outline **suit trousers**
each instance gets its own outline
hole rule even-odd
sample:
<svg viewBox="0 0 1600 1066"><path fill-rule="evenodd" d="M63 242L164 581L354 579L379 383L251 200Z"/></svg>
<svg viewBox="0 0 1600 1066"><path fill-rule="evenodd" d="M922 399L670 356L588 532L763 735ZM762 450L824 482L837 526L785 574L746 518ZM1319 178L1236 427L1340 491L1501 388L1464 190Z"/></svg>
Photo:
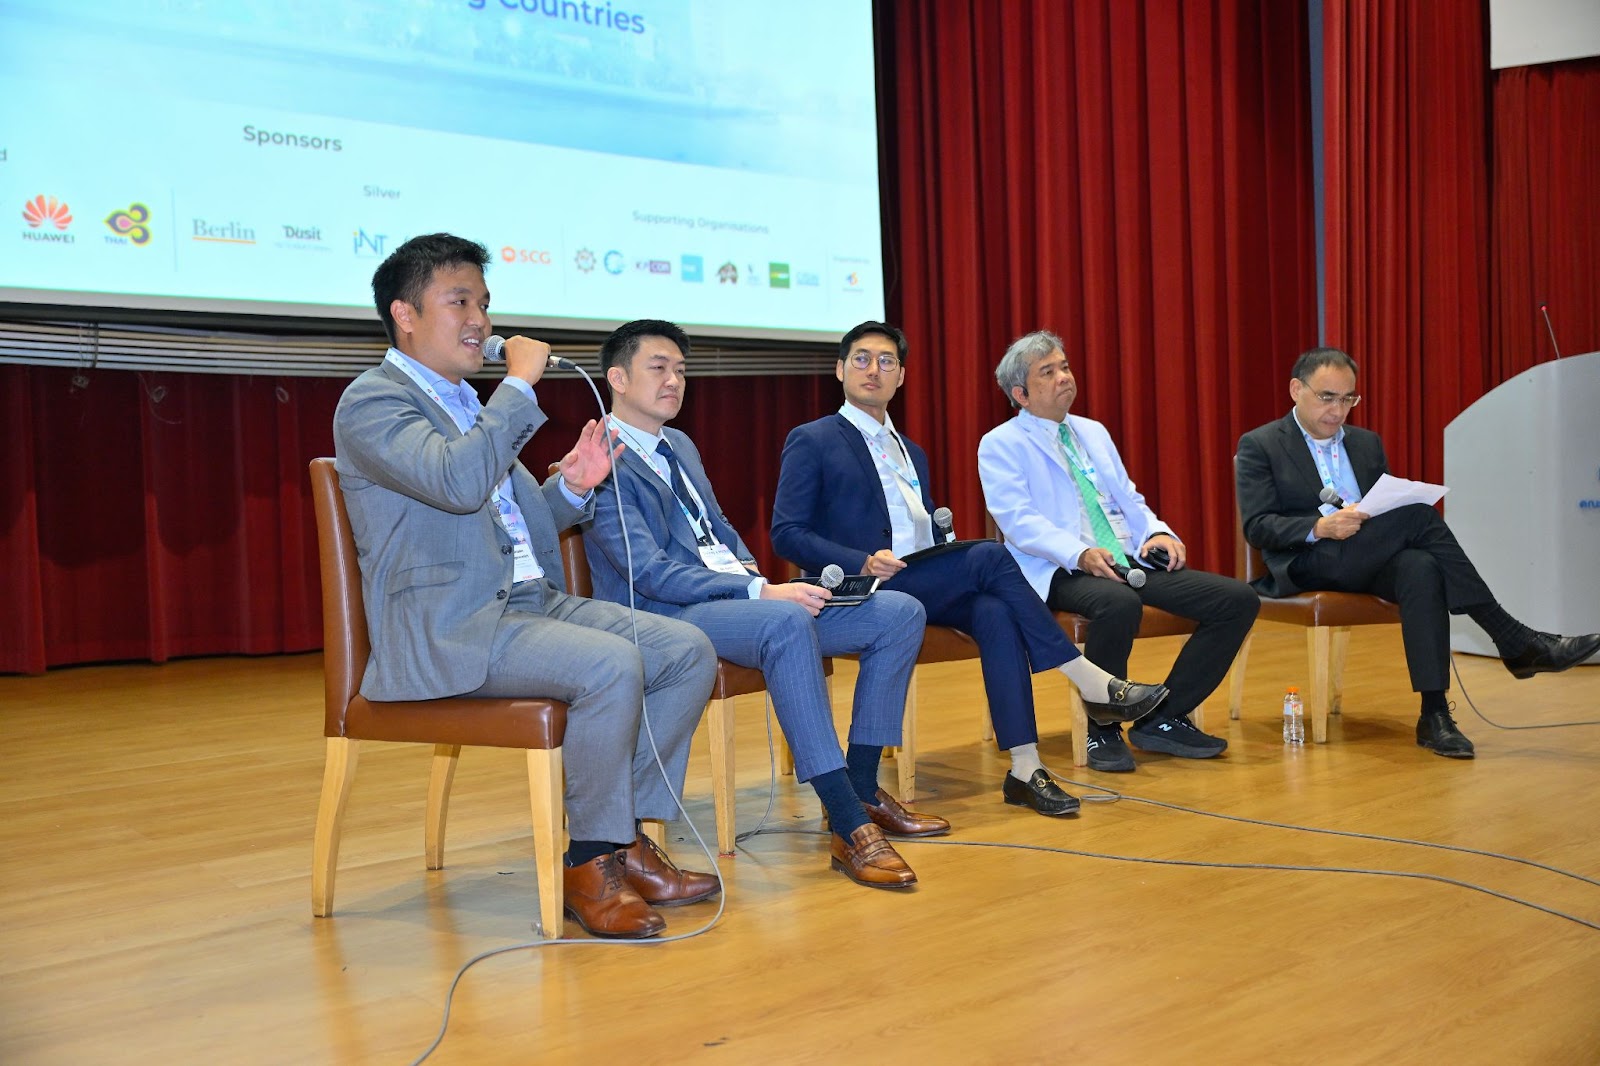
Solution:
<svg viewBox="0 0 1600 1066"><path fill-rule="evenodd" d="M706 636L692 626L639 611L632 621L625 606L568 595L541 578L513 586L509 605L495 634L488 678L470 697L543 697L569 703L564 749L568 826L571 839L625 844L636 839L635 818L671 820L680 815L673 793L681 796L692 735L704 711L716 674L716 656ZM636 620L639 646L631 638Z"/></svg>
<svg viewBox="0 0 1600 1066"><path fill-rule="evenodd" d="M956 628L971 635L979 646L981 668L997 745L1003 750L1038 741L1032 674L1057 667L1081 655L1021 573L1011 555L997 542L982 542L912 562L883 586L913 596L924 605L928 623Z"/></svg>
<svg viewBox="0 0 1600 1066"><path fill-rule="evenodd" d="M678 617L704 631L719 656L737 664L762 670L778 721L794 756L796 777L803 781L845 766L820 661L825 656L860 655L860 667L849 734L850 743L881 746L900 744L906 691L923 636L924 612L917 600L897 592L880 591L859 605L824 608L816 619L797 603L780 600L721 600L688 605Z"/></svg>
<svg viewBox="0 0 1600 1066"><path fill-rule="evenodd" d="M1493 595L1442 518L1432 507L1415 503L1368 519L1354 536L1341 540L1319 539L1290 563L1289 578L1303 589L1372 593L1399 605L1402 636L1414 692L1444 691L1449 688L1449 616L1494 603Z"/></svg>
<svg viewBox="0 0 1600 1066"><path fill-rule="evenodd" d="M1260 608L1259 595L1248 585L1236 579L1188 568L1174 571L1146 570L1147 584L1138 590L1120 582L1079 572L1056 571L1047 602L1051 608L1083 615L1092 621L1083 651L1092 662L1119 678L1127 678L1128 661L1146 603L1197 623L1164 682L1172 692L1160 711L1160 717L1183 717L1197 708L1226 675Z"/></svg>

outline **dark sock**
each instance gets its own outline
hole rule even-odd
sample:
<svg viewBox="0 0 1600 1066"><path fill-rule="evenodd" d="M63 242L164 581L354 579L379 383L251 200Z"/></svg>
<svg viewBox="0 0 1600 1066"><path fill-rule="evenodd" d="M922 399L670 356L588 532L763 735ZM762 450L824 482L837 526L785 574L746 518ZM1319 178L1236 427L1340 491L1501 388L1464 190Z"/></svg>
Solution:
<svg viewBox="0 0 1600 1066"><path fill-rule="evenodd" d="M846 755L846 769L850 782L861 802L877 804L876 795L879 788L878 773L883 754L883 747L850 743Z"/></svg>
<svg viewBox="0 0 1600 1066"><path fill-rule="evenodd" d="M619 850L628 845L602 841L589 841L571 840L566 855L567 866L577 867L589 862L602 855Z"/></svg>
<svg viewBox="0 0 1600 1066"><path fill-rule="evenodd" d="M1524 651L1536 636L1535 631L1515 619L1496 602L1467 609L1467 613L1489 636L1502 657L1514 656Z"/></svg>
<svg viewBox="0 0 1600 1066"><path fill-rule="evenodd" d="M848 842L851 833L869 821L845 769L829 771L811 778L810 782L828 813L832 831Z"/></svg>
<svg viewBox="0 0 1600 1066"><path fill-rule="evenodd" d="M1437 714L1448 713L1449 707L1445 691L1425 691L1421 693L1421 714Z"/></svg>
<svg viewBox="0 0 1600 1066"><path fill-rule="evenodd" d="M636 818L635 820L635 836L634 841L629 843L636 843L639 838L643 836L642 819Z"/></svg>

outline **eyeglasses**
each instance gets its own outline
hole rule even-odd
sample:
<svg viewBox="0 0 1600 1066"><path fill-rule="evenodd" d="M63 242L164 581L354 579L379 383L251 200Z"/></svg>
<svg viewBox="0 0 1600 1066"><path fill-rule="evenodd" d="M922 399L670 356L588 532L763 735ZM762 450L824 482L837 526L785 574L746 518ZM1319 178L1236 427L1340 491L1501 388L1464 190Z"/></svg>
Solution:
<svg viewBox="0 0 1600 1066"><path fill-rule="evenodd" d="M1361 396L1355 393L1349 394L1342 394L1324 391L1312 394L1317 403L1323 406L1331 406L1336 404L1347 409L1353 408L1359 404Z"/></svg>
<svg viewBox="0 0 1600 1066"><path fill-rule="evenodd" d="M866 370L872 365L874 359L870 352L859 351L851 354L848 361L855 369ZM887 373L898 369L900 365L898 357L892 354L884 353L876 357L876 364L880 371Z"/></svg>

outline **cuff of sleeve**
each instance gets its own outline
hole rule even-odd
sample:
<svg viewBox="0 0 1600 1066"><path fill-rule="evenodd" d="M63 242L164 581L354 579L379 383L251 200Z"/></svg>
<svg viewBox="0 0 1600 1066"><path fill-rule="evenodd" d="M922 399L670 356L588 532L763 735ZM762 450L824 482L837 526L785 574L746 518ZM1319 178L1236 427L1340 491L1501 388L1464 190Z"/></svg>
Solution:
<svg viewBox="0 0 1600 1066"><path fill-rule="evenodd" d="M507 384L515 388L524 394L529 399L537 403L533 386L521 378L511 375L507 375L503 380Z"/></svg>
<svg viewBox="0 0 1600 1066"><path fill-rule="evenodd" d="M576 508L586 508L589 502L593 498L594 490L590 490L581 497L570 490L564 478L558 473L560 491L567 500Z"/></svg>
<svg viewBox="0 0 1600 1066"><path fill-rule="evenodd" d="M748 598L753 600L761 598L761 590L767 583L767 578L758 575L753 578L748 587L747 592Z"/></svg>

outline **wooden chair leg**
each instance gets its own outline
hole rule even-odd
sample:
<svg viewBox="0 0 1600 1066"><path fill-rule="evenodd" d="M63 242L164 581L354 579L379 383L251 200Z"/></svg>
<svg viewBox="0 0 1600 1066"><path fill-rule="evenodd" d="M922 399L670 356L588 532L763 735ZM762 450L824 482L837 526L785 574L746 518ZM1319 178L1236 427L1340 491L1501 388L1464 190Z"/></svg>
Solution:
<svg viewBox="0 0 1600 1066"><path fill-rule="evenodd" d="M444 865L443 853L450 792L461 749L460 745L436 744L434 748L429 783L426 816L425 845L426 867L430 870L442 869Z"/></svg>
<svg viewBox="0 0 1600 1066"><path fill-rule="evenodd" d="M563 754L561 748L528 750L528 767L537 878L538 882L541 932L544 937L557 940L563 936L563 851L562 830L564 818L563 779Z"/></svg>
<svg viewBox="0 0 1600 1066"><path fill-rule="evenodd" d="M337 863L343 815L358 764L359 742L344 737L328 737L326 747L325 769L314 836L312 899L314 917L328 917L332 915Z"/></svg>
<svg viewBox="0 0 1600 1066"><path fill-rule="evenodd" d="M896 754L896 763L898 778L898 790L900 802L909 804L914 800L917 750L917 716L918 670L914 669L906 694L902 730L902 742Z"/></svg>
<svg viewBox="0 0 1600 1066"><path fill-rule="evenodd" d="M1326 743L1331 649L1331 627L1320 626L1307 629L1308 652L1311 680L1303 702L1312 726L1312 738L1315 743Z"/></svg>
<svg viewBox="0 0 1600 1066"><path fill-rule="evenodd" d="M1241 716L1246 666L1253 636L1253 629L1245 638L1238 651L1229 676L1229 715L1231 720L1239 720Z"/></svg>
<svg viewBox="0 0 1600 1066"><path fill-rule="evenodd" d="M733 855L735 834L734 787L734 698L710 701L706 717L711 761L712 785L718 850L721 855ZM782 744L781 730L778 734L778 743Z"/></svg>
<svg viewBox="0 0 1600 1066"><path fill-rule="evenodd" d="M1081 694L1076 686L1069 681L1069 706L1071 722L1073 762L1075 766L1087 766L1087 740L1088 720Z"/></svg>
<svg viewBox="0 0 1600 1066"><path fill-rule="evenodd" d="M658 819L641 819L641 832L659 846L664 846L666 842L666 821Z"/></svg>
<svg viewBox="0 0 1600 1066"><path fill-rule="evenodd" d="M1330 646L1330 682L1329 711L1330 715L1338 715L1342 713L1342 687L1344 668L1351 630L1348 626L1333 628Z"/></svg>
<svg viewBox="0 0 1600 1066"><path fill-rule="evenodd" d="M982 701L979 706L979 734L981 742L992 742L995 736L987 701Z"/></svg>

